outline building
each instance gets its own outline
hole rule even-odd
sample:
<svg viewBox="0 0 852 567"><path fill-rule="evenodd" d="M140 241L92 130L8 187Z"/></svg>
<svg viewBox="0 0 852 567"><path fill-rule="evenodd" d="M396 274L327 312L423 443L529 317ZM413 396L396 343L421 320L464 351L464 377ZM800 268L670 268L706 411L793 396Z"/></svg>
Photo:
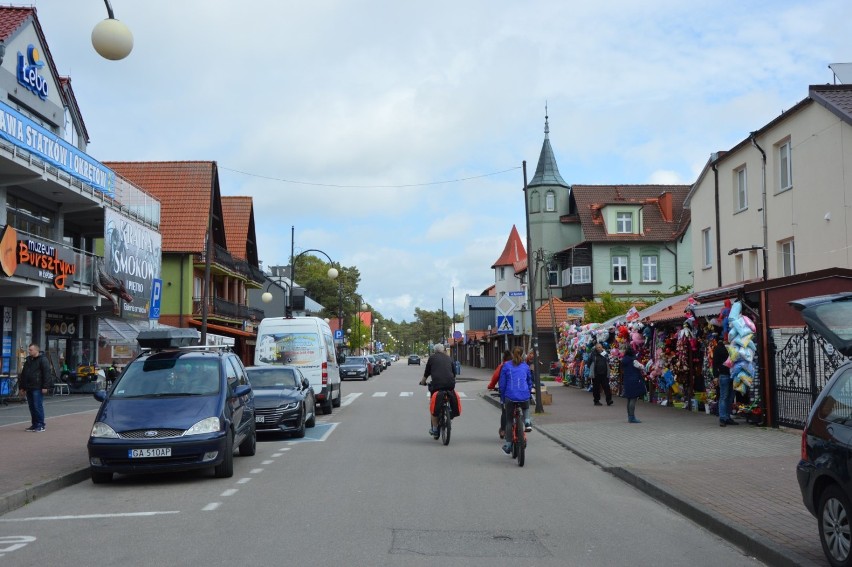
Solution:
<svg viewBox="0 0 852 567"><path fill-rule="evenodd" d="M34 8L0 7L0 205L1 247L0 304L3 308L2 331L2 375L16 375L31 341L41 345L58 374L63 363L74 373L79 366L90 367L98 363L100 318L143 324L156 317L161 265L160 202L135 185L117 176L114 171L85 152L90 138L69 77L60 76ZM73 383L71 388L95 387L81 378Z"/></svg>

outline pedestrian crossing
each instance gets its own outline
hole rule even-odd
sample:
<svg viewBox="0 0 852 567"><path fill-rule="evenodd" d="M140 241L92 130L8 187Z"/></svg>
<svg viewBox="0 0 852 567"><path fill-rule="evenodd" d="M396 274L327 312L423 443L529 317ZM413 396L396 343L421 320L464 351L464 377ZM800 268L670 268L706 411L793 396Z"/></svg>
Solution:
<svg viewBox="0 0 852 567"><path fill-rule="evenodd" d="M364 394L357 392L346 394L341 398L341 408L349 405ZM394 397L394 394L384 391L380 392L374 392L369 396L373 398L381 398ZM399 393L397 397L403 398L416 397L414 391L404 391ZM423 392L418 395L427 400L430 396L427 392ZM467 398L466 393L457 391L458 396L463 399Z"/></svg>

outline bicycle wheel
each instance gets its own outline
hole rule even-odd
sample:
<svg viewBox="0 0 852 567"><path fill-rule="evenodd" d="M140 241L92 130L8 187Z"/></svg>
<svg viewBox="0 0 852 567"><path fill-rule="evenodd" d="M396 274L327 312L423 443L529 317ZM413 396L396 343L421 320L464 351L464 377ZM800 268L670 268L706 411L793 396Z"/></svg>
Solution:
<svg viewBox="0 0 852 567"><path fill-rule="evenodd" d="M442 410L442 416L443 426L441 430L442 442L445 446L449 444L451 435L451 410L449 402L445 399L445 401Z"/></svg>
<svg viewBox="0 0 852 567"><path fill-rule="evenodd" d="M522 415L518 416L518 423L516 426L519 433L518 434L519 439L517 445L518 447L516 456L519 467L523 467L525 460L526 436Z"/></svg>
<svg viewBox="0 0 852 567"><path fill-rule="evenodd" d="M523 441L523 424L520 410L516 408L513 415L512 426L512 458L517 458L519 453L519 448Z"/></svg>

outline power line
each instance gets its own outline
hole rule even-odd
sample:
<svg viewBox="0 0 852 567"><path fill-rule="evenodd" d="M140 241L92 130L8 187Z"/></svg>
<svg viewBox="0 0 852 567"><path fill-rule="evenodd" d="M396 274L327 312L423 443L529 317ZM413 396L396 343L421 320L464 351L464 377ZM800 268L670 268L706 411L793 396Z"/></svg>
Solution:
<svg viewBox="0 0 852 567"><path fill-rule="evenodd" d="M217 169L224 170L248 176L291 184L298 184L312 186L336 188L357 188L361 189L376 188L403 188L418 187L454 183L468 181L502 174L520 169L520 165L500 171L488 173L480 175L448 180L419 183L409 184L385 185L353 185L331 184L293 180L262 175L226 167L219 165Z"/></svg>

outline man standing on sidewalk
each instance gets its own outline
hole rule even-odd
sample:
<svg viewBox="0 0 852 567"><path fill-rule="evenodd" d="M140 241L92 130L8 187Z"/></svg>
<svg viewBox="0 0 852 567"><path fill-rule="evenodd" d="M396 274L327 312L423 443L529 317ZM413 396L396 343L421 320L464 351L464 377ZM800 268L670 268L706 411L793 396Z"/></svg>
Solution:
<svg viewBox="0 0 852 567"><path fill-rule="evenodd" d="M595 406L601 406L600 397L602 389L605 396L606 404L609 406L613 404L612 396L609 381L609 362L602 343L597 342L591 354L591 358L593 367L593 398Z"/></svg>
<svg viewBox="0 0 852 567"><path fill-rule="evenodd" d="M39 432L45 431L45 419L43 403L43 397L52 385L52 372L46 356L40 352L40 346L32 342L28 348L28 354L19 377L19 389L22 396L26 395L32 423L30 427L26 431Z"/></svg>
<svg viewBox="0 0 852 567"><path fill-rule="evenodd" d="M713 352L713 371L719 385L719 398L718 407L719 423L720 427L724 427L728 425L738 425L738 423L730 417L730 413L734 395L732 384L732 379L729 368L724 364L730 355L724 343L721 333L717 337L717 342Z"/></svg>

